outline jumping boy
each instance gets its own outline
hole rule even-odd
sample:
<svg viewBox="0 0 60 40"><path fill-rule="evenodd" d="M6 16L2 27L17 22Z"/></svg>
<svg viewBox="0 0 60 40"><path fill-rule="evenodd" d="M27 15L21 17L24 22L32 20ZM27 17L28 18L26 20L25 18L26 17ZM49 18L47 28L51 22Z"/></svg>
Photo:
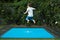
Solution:
<svg viewBox="0 0 60 40"><path fill-rule="evenodd" d="M24 14L28 13L28 14L26 18L28 24L30 20L33 21L34 25L36 23L34 19L33 18L33 10L34 10L36 9L32 7L30 2L27 6L27 9L25 13Z"/></svg>

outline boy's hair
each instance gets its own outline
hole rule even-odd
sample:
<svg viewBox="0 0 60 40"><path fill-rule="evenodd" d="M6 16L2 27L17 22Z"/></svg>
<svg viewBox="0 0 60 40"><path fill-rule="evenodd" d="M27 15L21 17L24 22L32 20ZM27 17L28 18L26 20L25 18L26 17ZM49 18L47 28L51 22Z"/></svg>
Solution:
<svg viewBox="0 0 60 40"><path fill-rule="evenodd" d="M28 3L28 6L32 7L32 3Z"/></svg>

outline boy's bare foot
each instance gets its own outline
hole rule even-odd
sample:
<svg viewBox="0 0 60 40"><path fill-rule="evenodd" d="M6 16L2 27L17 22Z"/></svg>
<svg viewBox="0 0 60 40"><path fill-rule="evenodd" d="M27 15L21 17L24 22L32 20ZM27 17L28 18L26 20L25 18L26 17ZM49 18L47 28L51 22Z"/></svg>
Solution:
<svg viewBox="0 0 60 40"><path fill-rule="evenodd" d="M36 22L33 23L36 24Z"/></svg>
<svg viewBox="0 0 60 40"><path fill-rule="evenodd" d="M28 21L27 23L29 23Z"/></svg>
<svg viewBox="0 0 60 40"><path fill-rule="evenodd" d="M33 20L33 23L36 24L35 20Z"/></svg>
<svg viewBox="0 0 60 40"><path fill-rule="evenodd" d="M29 23L29 20L26 22Z"/></svg>

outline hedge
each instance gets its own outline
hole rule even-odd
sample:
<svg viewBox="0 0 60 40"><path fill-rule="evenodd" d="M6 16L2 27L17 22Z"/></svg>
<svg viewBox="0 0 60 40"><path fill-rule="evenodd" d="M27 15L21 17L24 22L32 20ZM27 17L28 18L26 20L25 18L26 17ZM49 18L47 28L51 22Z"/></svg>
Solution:
<svg viewBox="0 0 60 40"><path fill-rule="evenodd" d="M54 23L58 22L59 27L60 25L60 0L16 0L10 1L12 0L5 1L7 0L1 0L0 3L0 17L2 21L3 19L2 24L8 25L9 23L9 25L12 24L17 24L22 25L20 24L25 25L26 24L26 20L25 19L27 15L24 15L25 10L26 12L27 5L28 3L32 3L32 6L36 8L36 10L34 12L34 18L36 21L37 22L36 25L41 25L45 23L51 26L57 25ZM31 22L30 24L32 24Z"/></svg>

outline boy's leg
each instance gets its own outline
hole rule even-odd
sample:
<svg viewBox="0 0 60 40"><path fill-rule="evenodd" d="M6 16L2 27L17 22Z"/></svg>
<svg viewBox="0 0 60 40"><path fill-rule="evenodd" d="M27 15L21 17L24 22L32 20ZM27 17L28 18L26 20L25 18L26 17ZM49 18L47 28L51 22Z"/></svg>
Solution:
<svg viewBox="0 0 60 40"><path fill-rule="evenodd" d="M34 20L32 20L34 23L35 25L36 21Z"/></svg>
<svg viewBox="0 0 60 40"><path fill-rule="evenodd" d="M29 22L29 18L28 20L29 17L27 16L26 18L28 24Z"/></svg>
<svg viewBox="0 0 60 40"><path fill-rule="evenodd" d="M32 20L35 25L36 22L33 18L32 16L30 20Z"/></svg>
<svg viewBox="0 0 60 40"><path fill-rule="evenodd" d="M29 23L29 20L27 20L27 23Z"/></svg>

